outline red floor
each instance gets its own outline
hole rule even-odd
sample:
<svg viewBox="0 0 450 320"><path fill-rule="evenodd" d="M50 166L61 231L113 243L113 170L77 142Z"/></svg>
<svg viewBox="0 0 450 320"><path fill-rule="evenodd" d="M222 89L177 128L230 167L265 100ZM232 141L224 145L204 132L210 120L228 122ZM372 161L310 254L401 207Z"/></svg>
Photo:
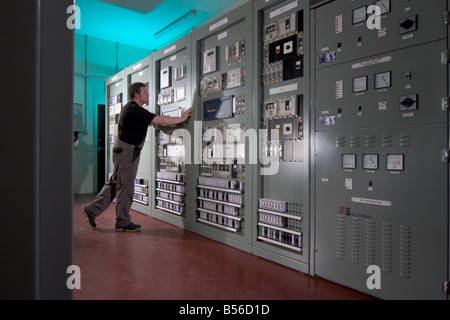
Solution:
<svg viewBox="0 0 450 320"><path fill-rule="evenodd" d="M211 300L370 300L375 298L324 280L316 278L261 258L136 212L131 211L132 221L142 225L142 230L136 233L116 232L114 228L115 220L114 203L97 220L97 229L92 231L81 212L81 206L91 200L93 196L76 196L74 200L74 264L81 268L81 289L73 291L75 300Z"/></svg>

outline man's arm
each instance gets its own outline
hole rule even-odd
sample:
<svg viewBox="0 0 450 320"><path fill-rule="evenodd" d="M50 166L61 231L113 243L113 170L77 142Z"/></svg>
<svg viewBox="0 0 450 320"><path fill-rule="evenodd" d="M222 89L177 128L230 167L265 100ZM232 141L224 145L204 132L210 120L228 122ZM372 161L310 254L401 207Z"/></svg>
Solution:
<svg viewBox="0 0 450 320"><path fill-rule="evenodd" d="M151 125L155 125L166 126L176 125L184 122L188 120L188 119L192 114L192 108L190 108L185 111L181 117L176 117L160 116L156 116L151 123Z"/></svg>

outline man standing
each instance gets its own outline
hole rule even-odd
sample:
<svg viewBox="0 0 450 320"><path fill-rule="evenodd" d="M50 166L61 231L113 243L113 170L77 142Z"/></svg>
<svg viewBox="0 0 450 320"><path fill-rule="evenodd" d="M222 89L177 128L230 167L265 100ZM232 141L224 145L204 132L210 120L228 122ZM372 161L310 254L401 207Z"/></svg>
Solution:
<svg viewBox="0 0 450 320"><path fill-rule="evenodd" d="M143 105L149 103L149 96L146 85L140 82L131 84L128 88L128 92L130 101L122 109L118 126L118 135L115 139L113 151L113 156L114 170L113 174L92 203L83 206L82 211L91 227L96 228L95 218L107 209L112 201L116 198L116 224L115 226L117 231L128 231L132 232L140 230L141 226L133 223L129 214L133 201L134 187L134 183L137 173L140 156L140 152L144 144L147 131L149 125L158 125L165 126L176 125L187 121L192 114L192 108L187 109L181 117L176 117L158 116L146 110Z"/></svg>

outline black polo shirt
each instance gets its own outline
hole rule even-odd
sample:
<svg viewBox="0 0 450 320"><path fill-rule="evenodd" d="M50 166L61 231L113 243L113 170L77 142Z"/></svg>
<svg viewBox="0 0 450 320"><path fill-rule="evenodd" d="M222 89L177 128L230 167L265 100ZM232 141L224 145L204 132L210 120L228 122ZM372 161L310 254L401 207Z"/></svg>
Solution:
<svg viewBox="0 0 450 320"><path fill-rule="evenodd" d="M123 108L121 112L118 129L119 137L122 141L136 146L141 144L144 140L146 136L148 127L156 116L156 115L150 112L144 108L139 106L136 102L130 100Z"/></svg>

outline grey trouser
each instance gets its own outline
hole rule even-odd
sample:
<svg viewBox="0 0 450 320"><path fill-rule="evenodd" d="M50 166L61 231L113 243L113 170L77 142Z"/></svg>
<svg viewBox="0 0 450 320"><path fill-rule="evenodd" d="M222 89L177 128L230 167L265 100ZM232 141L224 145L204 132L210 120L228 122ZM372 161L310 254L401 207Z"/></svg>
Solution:
<svg viewBox="0 0 450 320"><path fill-rule="evenodd" d="M99 216L102 212L106 210L114 199L116 199L116 227L126 227L131 221L129 213L133 202L134 184L137 173L140 157L140 153L143 143L137 148L116 138L113 150L113 157L114 171L108 182L104 186L93 202L86 207L87 212L95 217Z"/></svg>

